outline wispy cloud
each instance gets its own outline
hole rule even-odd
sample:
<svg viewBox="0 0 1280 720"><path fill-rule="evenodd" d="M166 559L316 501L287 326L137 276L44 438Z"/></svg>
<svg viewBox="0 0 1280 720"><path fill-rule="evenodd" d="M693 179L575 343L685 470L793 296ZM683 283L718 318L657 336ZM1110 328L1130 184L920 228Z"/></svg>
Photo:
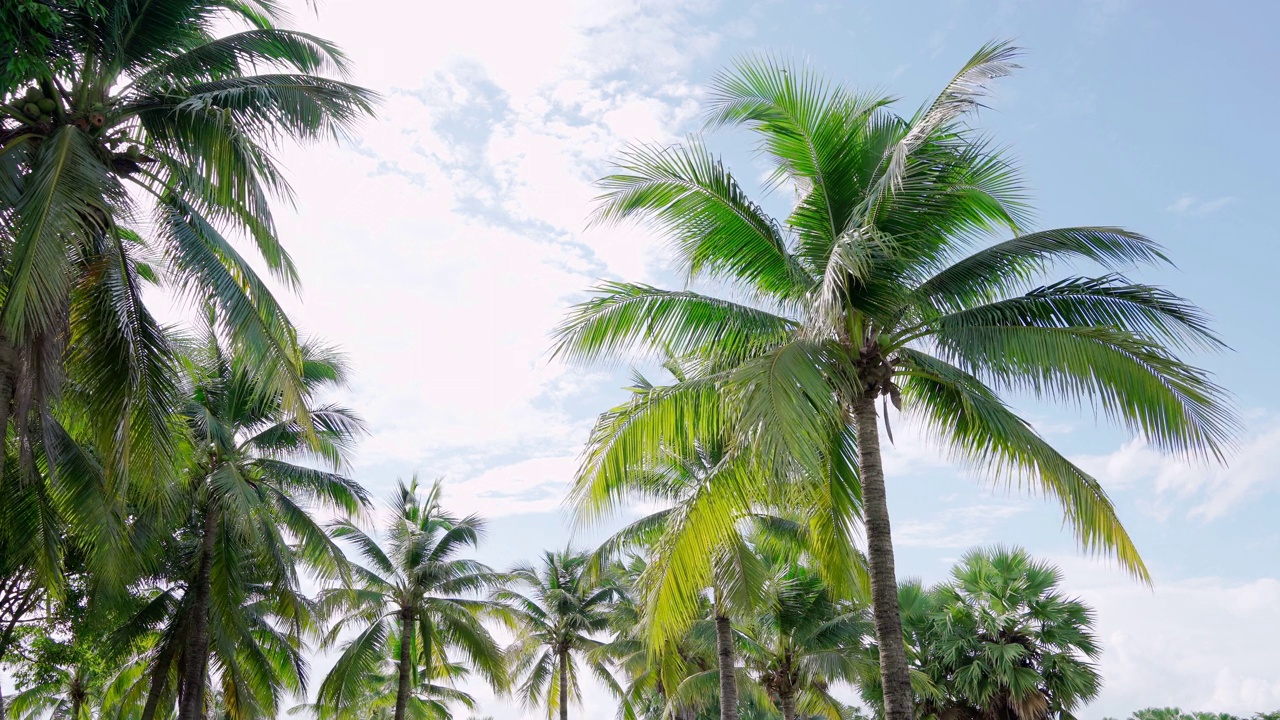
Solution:
<svg viewBox="0 0 1280 720"><path fill-rule="evenodd" d="M1204 217L1212 214L1237 202L1237 198L1229 195L1208 200L1203 200L1193 195L1186 194L1181 196L1165 208L1166 211L1177 215L1192 217Z"/></svg>
<svg viewBox="0 0 1280 720"><path fill-rule="evenodd" d="M1274 649L1280 641L1280 578L1270 577L1240 583L1213 577L1178 580L1157 577L1153 589L1125 579L1103 561L1073 556L1052 559L1066 572L1064 586L1096 608L1098 634L1104 650L1099 665L1106 682L1100 698L1089 706L1090 717L1125 717L1135 708L1154 706L1178 706L1188 710L1230 712L1244 716L1280 705L1280 663L1274 662Z"/></svg>
<svg viewBox="0 0 1280 720"><path fill-rule="evenodd" d="M945 510L928 518L904 522L895 531L895 543L902 546L944 549L967 548L992 542L998 535L995 531L1003 524L1015 516L1025 511L1027 507L1005 504L982 504Z"/></svg>
<svg viewBox="0 0 1280 720"><path fill-rule="evenodd" d="M1209 521L1221 518L1250 498L1265 493L1280 490L1280 417L1261 416L1254 419L1254 430L1240 445L1231 458L1229 467L1192 462L1160 453L1141 440L1131 441L1112 453L1078 458L1080 465L1111 487L1146 486L1155 492L1147 508L1158 517L1185 516Z"/></svg>

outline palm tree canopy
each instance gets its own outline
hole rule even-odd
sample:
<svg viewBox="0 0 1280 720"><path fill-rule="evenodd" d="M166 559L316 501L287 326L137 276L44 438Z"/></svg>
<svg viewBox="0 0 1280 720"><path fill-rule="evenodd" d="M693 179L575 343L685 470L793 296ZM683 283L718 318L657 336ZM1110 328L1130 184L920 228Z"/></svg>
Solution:
<svg viewBox="0 0 1280 720"><path fill-rule="evenodd" d="M558 330L555 353L574 361L677 358L696 372L669 386L649 389L642 401L600 417L573 492L588 514L608 507L619 475L653 464L671 452L685 456L704 438L732 435L727 455L749 455L773 475L828 478L847 523L857 519L857 461L849 419L851 401L880 396L926 426L951 453L985 475L1056 497L1083 548L1115 556L1131 573L1146 580L1147 571L1100 483L1056 451L1001 398L1005 393L1092 405L1160 448L1188 457L1222 457L1238 426L1222 389L1175 353L1221 347L1202 312L1182 298L1118 274L1129 267L1168 262L1156 242L1126 229L1098 226L1035 230L1019 173L1002 151L964 121L983 100L989 81L1015 69L1016 48L1001 42L982 48L934 101L907 118L893 113L890 100L832 85L809 68L751 57L714 79L707 112L708 127L743 126L757 138L774 186L794 193L795 205L785 218L770 218L699 138L674 146L635 145L623 153L614 172L602 180L596 222L643 222L666 239L689 280L732 289L732 300L692 289L671 291L634 283L610 282L573 310ZM1045 280L1063 261L1099 264L1106 274Z"/></svg>
<svg viewBox="0 0 1280 720"><path fill-rule="evenodd" d="M589 672L620 698L626 693L611 673L605 643L599 636L609 628L611 607L619 592L614 583L601 583L588 569L590 559L587 554L566 550L545 552L538 566L518 565L506 574L506 586L494 592L494 599L509 607L518 637L507 651L514 679L519 682L514 691L530 708L545 703L548 718L561 709L562 694L571 702L580 700L580 665L585 663Z"/></svg>
<svg viewBox="0 0 1280 720"><path fill-rule="evenodd" d="M229 232L251 237L263 261L278 280L295 287L296 271L277 234L270 207L272 199L289 199L289 186L271 153L281 139L312 141L340 136L371 109L374 94L326 75L345 72L346 58L328 41L282 27L283 16L274 3L107 0L52 6L55 42L0 96L0 348L0 371L7 379L0 403L0 419L27 433L57 397L78 407L111 474L128 471L142 480L171 478L174 441L165 420L179 394L174 347L144 301L143 286L156 281L185 298L213 305L216 329L230 348L262 369L263 376L282 389L287 408L303 410L303 358L296 334L265 282L226 238Z"/></svg>
<svg viewBox="0 0 1280 720"><path fill-rule="evenodd" d="M1055 566L1036 560L1020 548L997 547L971 551L953 568L951 580L928 590L913 582L903 584L900 591L905 634L916 677L917 704L921 717L1023 720L1058 719L1071 720L1075 711L1101 691L1101 679L1095 663L1102 651L1094 632L1095 616L1092 608L1060 591L1061 573ZM874 674L868 674L863 694L872 700L879 695Z"/></svg>
<svg viewBox="0 0 1280 720"><path fill-rule="evenodd" d="M214 334L183 348L184 392L187 398L178 415L186 432L184 482L135 524L132 543L150 559L134 589L146 602L118 632L117 641L141 648L135 663L146 668L129 691L144 697L158 691L157 701L170 703L177 693L168 678L192 644L199 618L196 599L207 582L207 650L214 661L206 681L234 719L274 714L287 695L305 690L307 663L302 651L303 637L316 631L319 620L313 601L302 595L301 569L323 578L340 576L347 571L344 555L315 517L317 512L354 514L368 506L367 491L343 473L353 442L363 431L363 422L348 408L319 401L318 396L346 382L346 366L343 357L318 341L301 343L303 408L297 412L285 404L284 391L244 356L227 356ZM157 675L163 680L150 692L147 687ZM299 418L309 417L310 432Z"/></svg>
<svg viewBox="0 0 1280 720"><path fill-rule="evenodd" d="M393 706L397 690L395 682L384 678L396 678L395 666L407 625L414 701L421 711L451 702L469 703L469 699L435 683L451 676L458 665L476 673L500 691L508 685L503 653L483 621L501 614L502 608L479 595L497 584L501 576L479 562L459 555L477 546L485 530L485 521L474 515L458 519L441 506L442 485L436 481L421 498L416 480L398 485L389 505L392 513L380 540L348 520L338 520L330 527L333 538L354 548L362 562L351 569L351 584L324 590L320 602L322 611L334 620L322 641L322 646L334 646L346 630L358 634L344 645L337 661L320 686L318 704L337 713L361 713L379 693L388 692Z"/></svg>

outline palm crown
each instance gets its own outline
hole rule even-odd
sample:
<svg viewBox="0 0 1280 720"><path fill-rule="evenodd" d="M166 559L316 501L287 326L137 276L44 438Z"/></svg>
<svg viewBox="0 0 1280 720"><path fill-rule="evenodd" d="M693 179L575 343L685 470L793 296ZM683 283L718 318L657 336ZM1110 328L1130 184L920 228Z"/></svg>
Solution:
<svg viewBox="0 0 1280 720"><path fill-rule="evenodd" d="M478 516L455 517L440 507L441 487L437 481L421 499L416 481L399 485L391 503L392 516L385 527L385 545L346 519L333 524L332 536L354 546L364 563L353 569L354 584L326 590L320 599L323 612L337 616L323 644L334 645L343 631L359 628L356 637L345 644L336 664L320 686L320 705L358 716L368 707L356 704L369 700L370 686L393 690L395 720L409 716L411 706L422 712L436 700L463 699L429 683L450 676L450 652L458 653L496 688L505 688L507 675L501 650L481 620L501 609L476 595L497 583L499 577L486 566L458 554L477 545L485 524ZM379 681L395 657L398 686Z"/></svg>
<svg viewBox="0 0 1280 720"><path fill-rule="evenodd" d="M529 706L545 699L548 717L553 717L558 709L561 720L567 719L569 703L580 698L580 662L585 662L592 674L620 697L625 693L610 673L606 644L595 636L609 627L609 612L618 590L611 584L597 582L598 578L589 571L589 556L566 551L544 553L540 566L519 565L508 573L506 586L495 593L495 598L509 606L520 635L508 652L514 677L520 682L515 691Z"/></svg>
<svg viewBox="0 0 1280 720"><path fill-rule="evenodd" d="M157 279L185 297L212 303L223 339L283 389L287 407L303 410L302 358L293 328L264 282L223 234L228 231L251 237L272 273L291 286L298 282L291 260L278 240L268 201L289 195L288 185L271 153L280 138L311 140L338 135L370 110L373 94L318 73L345 70L345 57L327 41L280 27L281 14L274 2L106 1L57 5L57 41L45 62L31 68L24 87L5 88L0 103L0 321L0 425L16 421L20 432L40 421L60 388L91 418L94 444L111 450L106 469L147 478L171 472L164 461L174 442L164 420L178 389L171 346L143 299L142 284ZM214 30L229 23L245 29L222 37Z"/></svg>
<svg viewBox="0 0 1280 720"><path fill-rule="evenodd" d="M888 513L884 494L876 400L890 402L923 423L943 446L991 477L1038 489L1060 501L1068 524L1086 550L1111 553L1130 573L1147 580L1147 570L1100 483L1056 451L1001 399L1001 393L1024 393L1040 399L1089 402L1163 449L1194 457L1222 457L1237 427L1223 392L1204 372L1183 362L1175 352L1221 346L1199 309L1165 290L1128 281L1117 272L1134 265L1166 262L1158 244L1138 234L1109 226L1030 231L1030 215L1017 172L999 150L963 122L984 96L987 82L1012 72L1017 49L1003 43L981 49L934 100L909 119L891 113L888 98L858 94L827 83L807 69L748 59L714 81L707 112L708 126L743 125L756 135L776 186L795 193L795 206L783 220L769 217L698 139L671 147L635 146L624 154L615 173L603 179L597 221L644 221L668 239L687 277L729 287L735 299L621 282L606 283L570 314L558 331L556 353L581 362L610 357L677 358L697 372L599 420L574 490L588 514L616 503L619 478L674 454L686 456L707 437L731 437L727 455L758 472L738 473L742 485L768 477L825 479L837 518L816 535L844 543L852 522L865 522L877 631L884 638L900 634ZM899 651L883 643L894 685L892 719L909 718L906 663ZM1094 261L1108 274L1042 283L1046 272L1061 261Z"/></svg>

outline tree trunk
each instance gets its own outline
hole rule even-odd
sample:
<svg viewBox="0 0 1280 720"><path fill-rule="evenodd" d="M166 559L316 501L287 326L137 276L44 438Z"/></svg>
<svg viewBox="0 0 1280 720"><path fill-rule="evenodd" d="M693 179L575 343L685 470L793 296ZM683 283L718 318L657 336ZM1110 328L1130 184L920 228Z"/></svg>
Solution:
<svg viewBox="0 0 1280 720"><path fill-rule="evenodd" d="M167 691L169 673L178 645L176 639L165 645L157 659L153 670L146 703L140 720L154 720L161 699ZM181 619L179 628L181 636Z"/></svg>
<svg viewBox="0 0 1280 720"><path fill-rule="evenodd" d="M737 720L739 716L731 623L728 617L724 615L718 606L716 610L715 619L720 690L720 720Z"/></svg>
<svg viewBox="0 0 1280 720"><path fill-rule="evenodd" d="M796 694L794 689L789 689L780 693L780 709L782 714L783 720L796 720Z"/></svg>
<svg viewBox="0 0 1280 720"><path fill-rule="evenodd" d="M569 688L569 649L565 647L561 649L559 661L560 667L559 698L559 716L560 720L568 720Z"/></svg>
<svg viewBox="0 0 1280 720"><path fill-rule="evenodd" d="M401 610L401 632L398 671L398 686L395 711L395 720L404 720L407 709L407 703L411 690L413 626L414 619L412 610Z"/></svg>
<svg viewBox="0 0 1280 720"><path fill-rule="evenodd" d="M880 446L874 395L868 394L854 402L853 410L858 449L860 478L862 487L864 521L867 539L874 622L878 641L883 689L885 720L913 720L913 699L900 614L890 527Z"/></svg>
<svg viewBox="0 0 1280 720"><path fill-rule="evenodd" d="M207 505L204 519L199 568L191 589L194 598L190 620L192 624L187 645L178 720L201 720L204 716L204 701L209 649L211 574L218 524L217 505L211 501Z"/></svg>

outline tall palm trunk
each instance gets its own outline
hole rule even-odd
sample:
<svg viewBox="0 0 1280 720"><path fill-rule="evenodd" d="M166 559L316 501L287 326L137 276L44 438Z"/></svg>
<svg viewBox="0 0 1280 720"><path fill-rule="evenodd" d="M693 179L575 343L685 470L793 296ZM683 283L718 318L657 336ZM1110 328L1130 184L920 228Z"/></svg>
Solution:
<svg viewBox="0 0 1280 720"><path fill-rule="evenodd" d="M403 609L401 613L401 632L398 671L398 686L395 710L395 720L404 720L407 709L407 703L411 689L413 627L414 619L414 612L409 609Z"/></svg>
<svg viewBox="0 0 1280 720"><path fill-rule="evenodd" d="M568 720L569 688L569 651L568 646L561 648L559 656L560 673L559 694L559 714L560 720Z"/></svg>
<svg viewBox="0 0 1280 720"><path fill-rule="evenodd" d="M867 393L852 404L859 459L859 471L862 488L864 521L867 540L874 622L878 641L884 700L885 720L913 720L913 702L899 607L893 551L877 422L874 393Z"/></svg>
<svg viewBox="0 0 1280 720"><path fill-rule="evenodd" d="M210 614L211 573L218 526L218 510L215 503L209 502L206 508L201 542L200 563L192 588L193 598L190 621L192 623L185 655L184 672L178 720L200 720L204 713L204 699L208 661Z"/></svg>
<svg viewBox="0 0 1280 720"><path fill-rule="evenodd" d="M796 694L794 689L787 689L780 693L779 702L783 720L796 720Z"/></svg>
<svg viewBox="0 0 1280 720"><path fill-rule="evenodd" d="M715 616L718 668L720 689L720 720L737 720L739 716L731 621L719 608L720 599L717 595L717 608Z"/></svg>

